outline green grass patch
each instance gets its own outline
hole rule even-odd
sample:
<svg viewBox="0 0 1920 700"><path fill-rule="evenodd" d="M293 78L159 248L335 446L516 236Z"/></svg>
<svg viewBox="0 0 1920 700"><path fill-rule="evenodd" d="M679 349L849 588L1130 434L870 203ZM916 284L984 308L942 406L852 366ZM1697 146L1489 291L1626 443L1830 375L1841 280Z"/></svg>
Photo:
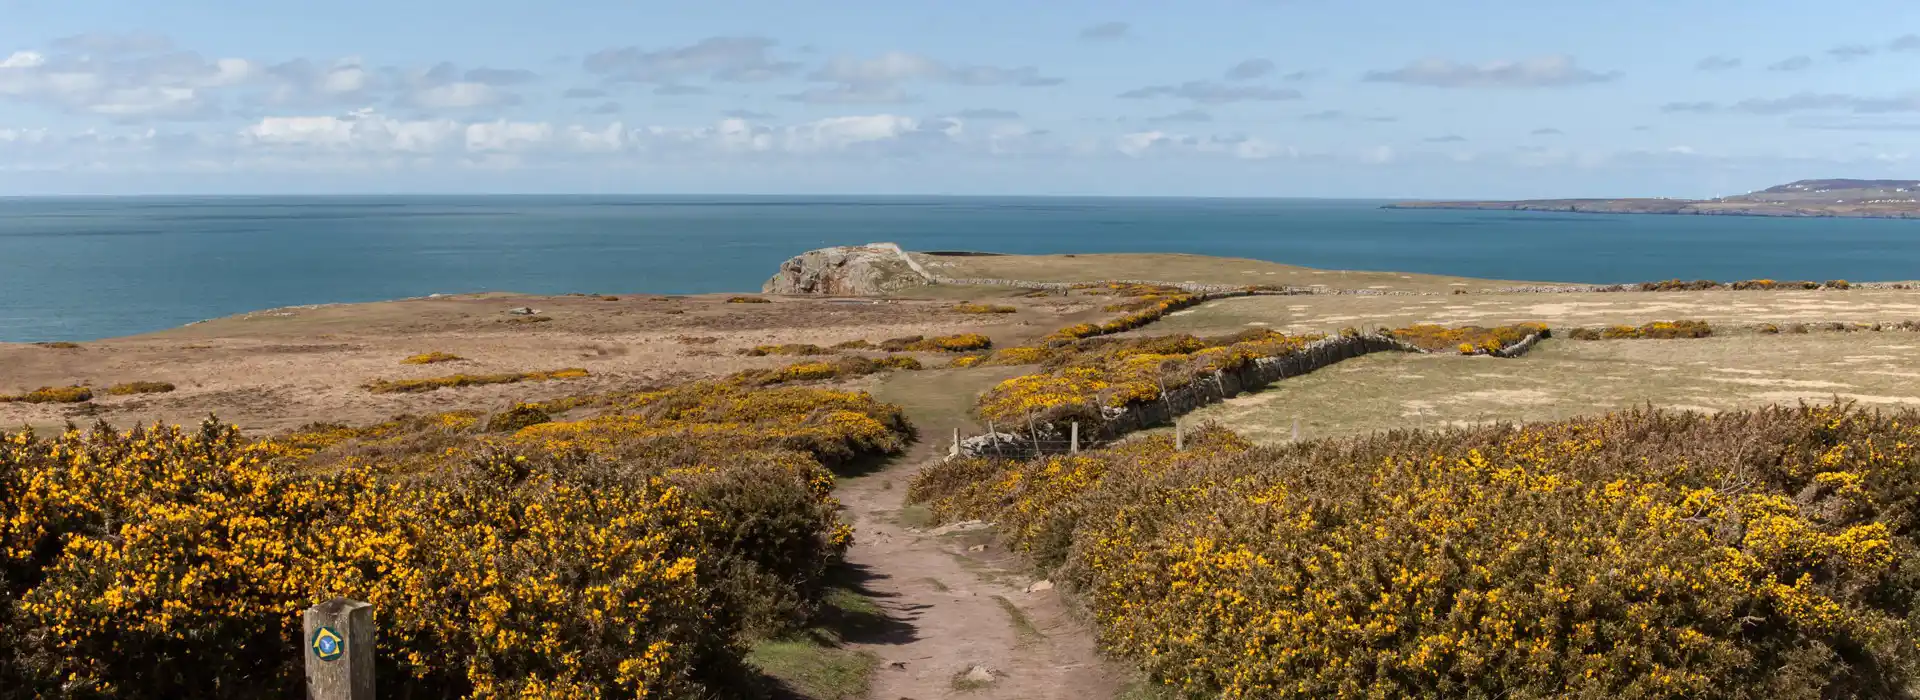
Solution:
<svg viewBox="0 0 1920 700"><path fill-rule="evenodd" d="M1009 616L1011 624L1015 632L1020 644L1024 645L1041 640L1045 637L1033 624L1028 616L1015 604L1009 598L995 594L994 599Z"/></svg>
<svg viewBox="0 0 1920 700"><path fill-rule="evenodd" d="M900 511L897 517L898 522L903 526L920 529L924 529L935 522L934 513L924 505L915 504L907 506Z"/></svg>
<svg viewBox="0 0 1920 700"><path fill-rule="evenodd" d="M867 696L873 672L880 660L871 653L829 646L812 639L793 639L762 642L753 646L746 656L747 662L810 700L858 700Z"/></svg>

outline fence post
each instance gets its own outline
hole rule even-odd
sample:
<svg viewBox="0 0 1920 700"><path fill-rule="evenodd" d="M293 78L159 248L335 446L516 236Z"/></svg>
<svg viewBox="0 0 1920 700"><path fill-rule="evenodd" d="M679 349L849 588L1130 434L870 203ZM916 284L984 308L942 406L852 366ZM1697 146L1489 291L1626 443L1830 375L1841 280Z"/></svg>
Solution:
<svg viewBox="0 0 1920 700"><path fill-rule="evenodd" d="M1070 454L1079 454L1079 427L1077 421L1073 421L1070 425Z"/></svg>
<svg viewBox="0 0 1920 700"><path fill-rule="evenodd" d="M304 658L308 700L374 700L374 670L375 635L372 606L367 603L341 598L336 598L304 610L301 654Z"/></svg>
<svg viewBox="0 0 1920 700"><path fill-rule="evenodd" d="M950 452L950 457L959 457L961 452L960 443L960 429L956 426L953 430Z"/></svg>
<svg viewBox="0 0 1920 700"><path fill-rule="evenodd" d="M1181 423L1176 419L1174 420L1175 446L1176 451L1184 451L1184 446L1183 431Z"/></svg>

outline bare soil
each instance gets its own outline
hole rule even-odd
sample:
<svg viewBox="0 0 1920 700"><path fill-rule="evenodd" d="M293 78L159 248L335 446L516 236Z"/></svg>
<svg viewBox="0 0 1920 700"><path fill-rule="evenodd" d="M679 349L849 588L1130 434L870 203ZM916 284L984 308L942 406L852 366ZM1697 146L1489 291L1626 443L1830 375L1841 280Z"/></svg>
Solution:
<svg viewBox="0 0 1920 700"><path fill-rule="evenodd" d="M837 493L857 534L848 558L851 566L863 575L862 592L873 597L898 625L891 634L854 645L881 658L869 696L877 700L950 698L1037 699L1075 700L1116 697L1126 673L1099 654L1087 626L1073 615L1057 590L1027 591L1034 579L1025 559L1000 547L990 529L945 533L920 529L902 511L904 491L913 474L945 453L950 431L928 429L971 422L966 416L974 394L1020 371L1004 367L952 371L897 373L873 386L876 397L903 406L911 422L923 431L910 452L874 473L842 480ZM992 670L995 680L975 688L954 680L976 665Z"/></svg>

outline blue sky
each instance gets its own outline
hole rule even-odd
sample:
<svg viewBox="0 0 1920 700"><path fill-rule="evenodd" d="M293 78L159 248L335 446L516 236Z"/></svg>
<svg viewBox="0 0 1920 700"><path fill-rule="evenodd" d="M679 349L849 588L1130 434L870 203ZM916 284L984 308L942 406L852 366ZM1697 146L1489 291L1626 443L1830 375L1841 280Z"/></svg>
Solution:
<svg viewBox="0 0 1920 700"><path fill-rule="evenodd" d="M1920 177L1920 2L1886 0L1827 3L1711 0L1590 2L1246 0L1166 2L907 2L708 0L702 2L354 0L317 3L0 0L0 194L345 192L911 193L1375 197L1713 196L1809 177Z"/></svg>

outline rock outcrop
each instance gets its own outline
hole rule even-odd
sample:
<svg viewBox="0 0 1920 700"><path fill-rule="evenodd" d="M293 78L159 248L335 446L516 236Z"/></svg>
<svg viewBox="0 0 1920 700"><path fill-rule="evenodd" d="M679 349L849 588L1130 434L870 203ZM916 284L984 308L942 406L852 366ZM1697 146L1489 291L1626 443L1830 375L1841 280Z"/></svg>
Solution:
<svg viewBox="0 0 1920 700"><path fill-rule="evenodd" d="M805 294L847 296L876 296L930 283L930 279L913 265L894 243L873 243L862 246L840 246L809 251L786 261L775 275L763 284L762 291L769 294Z"/></svg>

